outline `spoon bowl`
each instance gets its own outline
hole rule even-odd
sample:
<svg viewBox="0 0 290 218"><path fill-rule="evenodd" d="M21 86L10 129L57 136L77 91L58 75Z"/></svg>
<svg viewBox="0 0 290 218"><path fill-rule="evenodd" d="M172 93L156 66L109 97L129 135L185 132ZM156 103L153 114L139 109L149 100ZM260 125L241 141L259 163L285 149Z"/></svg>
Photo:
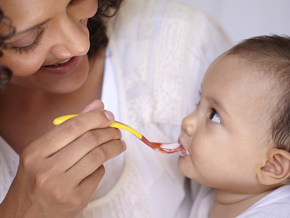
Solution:
<svg viewBox="0 0 290 218"><path fill-rule="evenodd" d="M188 154L188 152L181 144L177 143L165 143L155 142L151 142L145 138L142 134L127 125L117 121L115 121L109 126L113 128L119 128L128 131L134 135L138 138L144 143L148 146L152 148L153 150L168 154L172 153L179 152L180 155L183 156L186 154ZM79 115L77 114L73 114L71 115L67 115L56 118L53 122L54 125L58 125L71 118L72 118Z"/></svg>

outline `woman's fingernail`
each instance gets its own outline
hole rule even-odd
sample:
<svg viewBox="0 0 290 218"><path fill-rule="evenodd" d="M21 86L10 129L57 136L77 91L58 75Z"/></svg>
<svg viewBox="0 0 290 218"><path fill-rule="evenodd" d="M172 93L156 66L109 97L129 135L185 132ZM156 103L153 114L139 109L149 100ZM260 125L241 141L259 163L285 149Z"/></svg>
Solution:
<svg viewBox="0 0 290 218"><path fill-rule="evenodd" d="M79 114L81 114L97 109L103 109L104 107L104 105L102 101L98 100L95 100L93 101L83 109L82 110Z"/></svg>
<svg viewBox="0 0 290 218"><path fill-rule="evenodd" d="M105 116L109 119L108 120L112 121L110 120L114 120L114 116L112 112L108 111L106 111L104 112Z"/></svg>

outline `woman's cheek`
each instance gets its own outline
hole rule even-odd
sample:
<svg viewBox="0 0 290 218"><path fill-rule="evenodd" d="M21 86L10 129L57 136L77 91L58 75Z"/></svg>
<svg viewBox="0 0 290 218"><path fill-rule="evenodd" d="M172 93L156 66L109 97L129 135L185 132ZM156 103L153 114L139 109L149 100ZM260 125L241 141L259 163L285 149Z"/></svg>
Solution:
<svg viewBox="0 0 290 218"><path fill-rule="evenodd" d="M24 54L9 57L9 60L5 61L6 60L3 61L4 65L9 67L12 71L14 76L26 77L29 76L33 75L35 73L41 68L44 61L44 58L40 55L26 55L23 53Z"/></svg>

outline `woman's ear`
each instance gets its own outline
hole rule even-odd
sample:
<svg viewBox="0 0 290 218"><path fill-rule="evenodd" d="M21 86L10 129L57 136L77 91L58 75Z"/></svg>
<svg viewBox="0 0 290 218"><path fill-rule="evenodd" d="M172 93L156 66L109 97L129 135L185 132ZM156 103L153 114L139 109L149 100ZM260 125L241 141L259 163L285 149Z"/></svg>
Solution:
<svg viewBox="0 0 290 218"><path fill-rule="evenodd" d="M290 177L290 153L287 151L281 149L275 148L271 148L268 152L268 158L264 166L262 166L257 174L257 178L259 182L263 185L274 185L284 181L285 180L289 177Z"/></svg>

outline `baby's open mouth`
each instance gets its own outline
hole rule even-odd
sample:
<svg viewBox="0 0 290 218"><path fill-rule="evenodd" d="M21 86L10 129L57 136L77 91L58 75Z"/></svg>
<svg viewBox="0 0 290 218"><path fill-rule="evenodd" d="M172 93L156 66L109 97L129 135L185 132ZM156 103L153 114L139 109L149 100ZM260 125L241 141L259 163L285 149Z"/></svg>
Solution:
<svg viewBox="0 0 290 218"><path fill-rule="evenodd" d="M182 150L179 151L179 155L181 156L190 155L190 154L183 146Z"/></svg>

